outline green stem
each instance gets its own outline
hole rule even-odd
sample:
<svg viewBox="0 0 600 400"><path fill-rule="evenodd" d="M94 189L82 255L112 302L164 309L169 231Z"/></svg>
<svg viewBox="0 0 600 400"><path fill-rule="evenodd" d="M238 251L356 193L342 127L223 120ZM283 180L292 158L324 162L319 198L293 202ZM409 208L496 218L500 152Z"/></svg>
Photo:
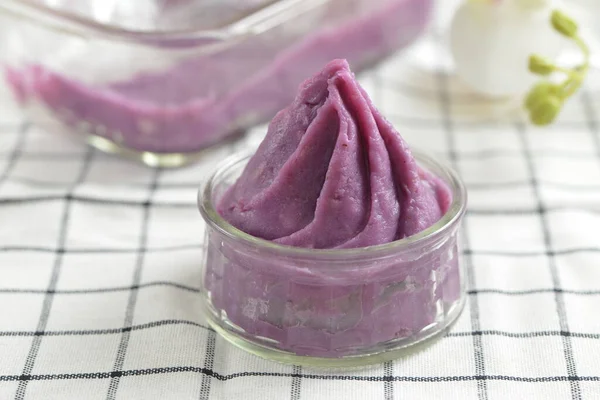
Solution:
<svg viewBox="0 0 600 400"><path fill-rule="evenodd" d="M554 65L554 69L557 73L558 72L565 74L569 78L573 78L577 76L578 76L578 72L571 69L566 68Z"/></svg>
<svg viewBox="0 0 600 400"><path fill-rule="evenodd" d="M582 66L578 67L576 71L571 71L571 78L567 80L563 86L563 99L570 97L580 89L589 71L590 67L590 52L589 48L585 42L578 36L572 38L576 44L581 50L584 55L584 63Z"/></svg>
<svg viewBox="0 0 600 400"><path fill-rule="evenodd" d="M570 97L580 88L582 83L582 79L578 78L572 80L568 80L564 82L561 88L561 96L563 100L568 98Z"/></svg>
<svg viewBox="0 0 600 400"><path fill-rule="evenodd" d="M584 63L581 69L580 73L584 75L588 73L590 66L590 59L591 55L589 47L585 42L580 36L575 36L574 41L578 46L580 48L584 55Z"/></svg>

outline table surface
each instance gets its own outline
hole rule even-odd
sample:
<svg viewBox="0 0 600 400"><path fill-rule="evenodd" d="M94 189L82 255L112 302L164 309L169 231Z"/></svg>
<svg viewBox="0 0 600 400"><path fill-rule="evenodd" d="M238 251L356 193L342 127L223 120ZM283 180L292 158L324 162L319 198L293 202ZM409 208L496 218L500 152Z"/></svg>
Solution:
<svg viewBox="0 0 600 400"><path fill-rule="evenodd" d="M448 70L448 59L432 40L422 44L359 77L377 105L412 145L438 155L456 168L467 183L471 203L464 223L465 259L469 288L466 308L449 334L422 352L382 365L357 371L314 371L265 361L234 348L208 328L198 309L204 225L195 206L197 185L225 155L258 142L265 129L257 128L238 143L216 150L192 167L176 170L151 169L91 150L73 137L49 133L31 124L7 101L0 111L0 399L217 399L230 400L311 399L600 399L600 221L600 82L595 71L583 92L569 102L558 123L546 129L530 128L521 116L500 103L490 103L469 92Z"/></svg>

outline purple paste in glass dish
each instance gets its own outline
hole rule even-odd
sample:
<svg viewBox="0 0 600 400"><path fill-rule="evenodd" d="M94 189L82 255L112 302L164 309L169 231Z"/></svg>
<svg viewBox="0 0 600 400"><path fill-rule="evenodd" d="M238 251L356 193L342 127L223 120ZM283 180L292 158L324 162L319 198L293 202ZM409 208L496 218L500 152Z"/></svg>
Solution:
<svg viewBox="0 0 600 400"><path fill-rule="evenodd" d="M5 75L14 95L36 123L85 135L89 142L99 148L128 155L153 165L178 166L194 160L200 150L223 141L251 126L270 120L276 112L290 102L299 83L333 58L347 58L358 72L411 43L424 31L434 0L172 0L146 0L138 2L108 2L97 0L58 0L58 8L47 7L44 1L7 0L0 3L0 27L4 29L1 50ZM25 18L12 18L15 13Z"/></svg>
<svg viewBox="0 0 600 400"><path fill-rule="evenodd" d="M396 130L378 111L356 80L345 60L333 60L320 72L302 84L294 100L274 117L263 142L253 154L236 155L220 166L199 192L199 210L207 223L206 250L203 278L203 300L210 324L227 339L253 353L280 361L323 366L363 365L396 357L408 347L441 333L458 317L464 303L465 292L459 246L459 232L466 205L465 187L454 172L423 154L411 151Z"/></svg>

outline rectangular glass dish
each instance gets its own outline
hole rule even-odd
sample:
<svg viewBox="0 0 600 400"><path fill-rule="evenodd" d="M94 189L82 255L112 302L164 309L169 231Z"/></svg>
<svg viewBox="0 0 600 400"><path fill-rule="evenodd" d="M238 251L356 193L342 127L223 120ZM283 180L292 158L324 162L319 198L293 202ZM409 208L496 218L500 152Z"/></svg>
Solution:
<svg viewBox="0 0 600 400"><path fill-rule="evenodd" d="M16 99L33 122L53 130L74 133L100 149L136 158L150 165L179 166L194 160L202 150L231 138L253 125L265 122L291 101L299 83L331 59L346 57L355 71L360 71L413 42L427 26L434 0L147 0L132 2L108 0L4 0L0 4L0 60L4 77Z"/></svg>

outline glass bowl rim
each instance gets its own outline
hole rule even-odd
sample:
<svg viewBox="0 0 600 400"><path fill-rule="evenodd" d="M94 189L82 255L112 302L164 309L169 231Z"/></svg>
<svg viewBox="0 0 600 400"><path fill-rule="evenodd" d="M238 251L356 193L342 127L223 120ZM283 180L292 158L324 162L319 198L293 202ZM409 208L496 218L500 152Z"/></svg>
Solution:
<svg viewBox="0 0 600 400"><path fill-rule="evenodd" d="M194 28L164 31L138 30L100 22L88 17L82 16L60 9L54 8L38 3L26 0L5 0L0 3L0 11L33 20L41 26L77 36L83 37L96 35L120 40L152 44L163 44L185 40L191 40L191 44L182 47L194 47L197 42L205 45L204 41L225 41L260 34L265 25L273 24L272 20L292 18L292 13L299 7L307 8L324 6L333 0L279 0L268 3L242 16L238 19L213 28Z"/></svg>
<svg viewBox="0 0 600 400"><path fill-rule="evenodd" d="M213 229L229 239L240 242L248 246L275 253L278 255L309 260L322 259L336 260L341 259L372 258L384 257L414 251L444 237L456 224L460 223L466 211L467 203L467 191L464 183L456 171L445 164L436 160L426 153L413 148L411 152L419 165L445 182L449 187L453 197L452 202L446 213L434 224L428 228L414 235L388 243L365 247L345 249L322 249L306 248L283 245L245 233L228 222L217 212L212 200L213 189L220 175L242 162L249 160L257 149L253 148L243 151L234 153L225 159L216 166L209 178L203 181L198 191L197 202L200 213L207 224L207 229ZM440 177L440 172L445 175Z"/></svg>

